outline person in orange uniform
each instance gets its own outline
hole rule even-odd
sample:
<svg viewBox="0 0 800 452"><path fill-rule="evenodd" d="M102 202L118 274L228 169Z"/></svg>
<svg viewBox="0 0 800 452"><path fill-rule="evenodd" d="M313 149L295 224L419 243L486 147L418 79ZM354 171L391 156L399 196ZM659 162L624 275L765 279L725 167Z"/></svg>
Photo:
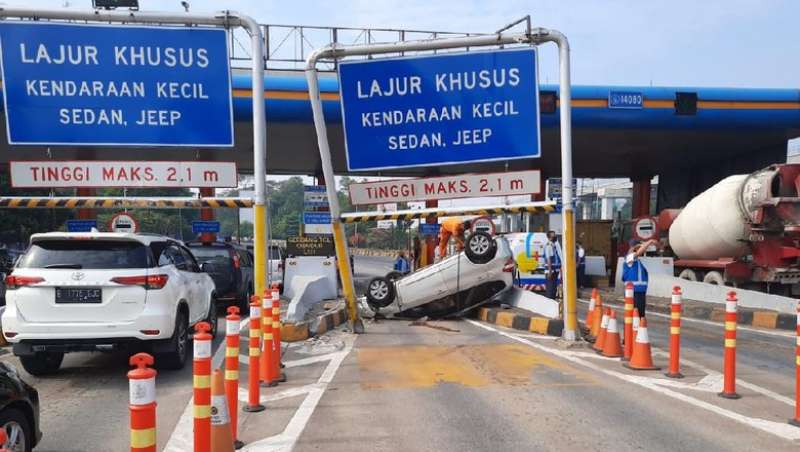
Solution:
<svg viewBox="0 0 800 452"><path fill-rule="evenodd" d="M455 239L458 252L464 250L465 230L470 227L470 221L463 221L457 217L449 217L441 222L439 234L439 253L440 259L444 259L446 256L448 243L451 237Z"/></svg>

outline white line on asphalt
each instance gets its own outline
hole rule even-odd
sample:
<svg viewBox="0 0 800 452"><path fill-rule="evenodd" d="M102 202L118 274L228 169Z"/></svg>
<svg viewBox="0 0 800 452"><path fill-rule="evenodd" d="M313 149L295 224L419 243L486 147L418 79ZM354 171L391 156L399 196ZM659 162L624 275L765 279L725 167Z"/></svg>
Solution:
<svg viewBox="0 0 800 452"><path fill-rule="evenodd" d="M184 411L178 421L165 447L163 452L183 452L193 450L193 397L191 397L188 402ZM223 340L212 357L212 362L220 360L217 355L224 357L224 352L226 344L225 340ZM249 326L249 316L240 321L240 332Z"/></svg>
<svg viewBox="0 0 800 452"><path fill-rule="evenodd" d="M712 412L757 429L791 441L800 439L800 429L785 423L780 423L757 418L752 418L720 407L715 405L672 390L654 383L652 378L625 374L604 368L579 357L572 355L570 351L554 349L538 344L527 339L518 337L467 318L466 321L485 330L492 331L500 335L527 345L544 352L581 365L628 382L650 389L664 395Z"/></svg>
<svg viewBox="0 0 800 452"><path fill-rule="evenodd" d="M275 393L261 395L259 401L260 404L305 395L315 389L319 389L320 385L316 383L313 384L305 385L304 386L291 388ZM248 389L240 387L238 397L241 402L249 402L249 393Z"/></svg>
<svg viewBox="0 0 800 452"><path fill-rule="evenodd" d="M740 325L737 325L737 330L742 330L754 333L780 337L795 337L796 333L763 330ZM686 321L692 323L697 323L719 327L723 326L721 322L715 322L707 320L697 319L682 316L681 319L682 322ZM651 312L648 317L652 315L664 318L670 318L670 315L656 312ZM578 301L585 304L589 304L588 300L578 299ZM613 304L618 308L623 307L617 304Z"/></svg>
<svg viewBox="0 0 800 452"><path fill-rule="evenodd" d="M345 349L333 356L328 365L317 382L318 387L311 388L308 394L282 433L250 444L242 450L246 451L260 452L265 451L291 451L296 443L314 412L322 396L335 375L342 362L352 349L356 337L347 337Z"/></svg>

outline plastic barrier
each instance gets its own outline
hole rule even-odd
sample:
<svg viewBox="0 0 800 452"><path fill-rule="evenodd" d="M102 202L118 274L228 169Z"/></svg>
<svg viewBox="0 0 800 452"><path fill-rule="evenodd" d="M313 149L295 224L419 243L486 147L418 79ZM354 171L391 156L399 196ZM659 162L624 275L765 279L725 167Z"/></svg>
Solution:
<svg viewBox="0 0 800 452"><path fill-rule="evenodd" d="M212 337L208 332L212 329L207 322L200 322L195 325L193 370L194 406L194 452L211 452L211 345Z"/></svg>
<svg viewBox="0 0 800 452"><path fill-rule="evenodd" d="M259 374L262 387L272 387L278 384L274 368L273 348L274 344L273 322L271 313L272 307L271 296L268 295L268 290L265 290L264 295L261 299L262 306L261 315L261 326L263 339L261 344L262 348L261 353Z"/></svg>
<svg viewBox="0 0 800 452"><path fill-rule="evenodd" d="M674 286L671 304L670 337L669 350L669 369L665 376L672 378L684 378L680 371L680 334L682 303L682 295L680 286Z"/></svg>
<svg viewBox="0 0 800 452"><path fill-rule="evenodd" d="M248 396L248 403L242 410L246 412L259 412L265 410L264 406L260 404L259 373L260 360L261 352L260 348L261 332L261 302L259 296L255 295L251 296L250 313L249 353Z"/></svg>
<svg viewBox="0 0 800 452"><path fill-rule="evenodd" d="M659 370L659 367L654 366L652 358L651 348L648 335L646 318L642 317L640 320L639 328L634 341L634 347L630 361L624 364L625 367L634 370Z"/></svg>
<svg viewBox="0 0 800 452"><path fill-rule="evenodd" d="M148 367L154 365L154 358L146 353L138 353L130 357L129 364L136 367L128 372L127 376L129 380L130 441L130 452L156 452L156 397L155 378L157 374L156 370ZM1 429L0 444L6 444L5 431ZM1 447L0 452L8 450Z"/></svg>
<svg viewBox="0 0 800 452"><path fill-rule="evenodd" d="M718 396L730 399L737 399L741 397L736 392L736 338L737 316L737 301L736 292L730 291L727 296L726 303L725 321L724 342L724 377L723 390Z"/></svg>
<svg viewBox="0 0 800 452"><path fill-rule="evenodd" d="M240 335L240 323L239 308L235 306L230 306L227 311L229 315L226 318L226 343L225 362L224 385L231 422L232 437L235 443L235 448L239 450L244 444L238 440L238 407L239 373Z"/></svg>
<svg viewBox="0 0 800 452"><path fill-rule="evenodd" d="M623 361L629 361L631 357L633 349L633 330L634 290L632 282L626 283L624 301L624 344Z"/></svg>
<svg viewBox="0 0 800 452"><path fill-rule="evenodd" d="M286 382L286 376L281 370L281 355L282 351L281 346L281 305L278 285L274 284L271 290L272 311L273 351L272 357L273 359L272 368L274 372L275 381L280 382Z"/></svg>

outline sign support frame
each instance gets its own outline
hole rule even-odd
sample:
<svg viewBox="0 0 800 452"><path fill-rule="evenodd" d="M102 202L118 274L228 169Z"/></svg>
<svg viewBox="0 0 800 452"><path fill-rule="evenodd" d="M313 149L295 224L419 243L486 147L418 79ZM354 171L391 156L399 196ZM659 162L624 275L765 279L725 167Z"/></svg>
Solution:
<svg viewBox="0 0 800 452"><path fill-rule="evenodd" d="M0 19L17 18L87 21L126 24L163 24L219 26L228 29L234 27L244 28L251 36L252 64L252 91L263 90L264 68L264 42L260 27L254 19L238 12L225 10L212 15L204 15L184 13L97 10L91 11L55 10L0 7ZM254 168L255 183L254 210L255 225L254 232L254 252L255 294L262 294L266 285L266 138L265 104L263 96L254 94L252 98L253 102Z"/></svg>
<svg viewBox="0 0 800 452"><path fill-rule="evenodd" d="M572 189L571 97L569 44L566 36L557 30L528 26L525 33L503 33L509 26L494 34L464 37L346 46L335 43L315 50L307 57L305 69L321 161L329 199L337 257L343 289L347 303L350 327L357 333L363 332L364 328L358 312L343 225L336 190L336 185L320 92L317 67L319 59L332 59L337 61L343 57L421 51L429 51L456 48L468 48L514 44L526 44L536 45L548 42L556 43L559 50L560 118L561 155L564 208L563 230L565 259L563 283L565 303L563 340L577 341L577 298L574 212L572 208Z"/></svg>

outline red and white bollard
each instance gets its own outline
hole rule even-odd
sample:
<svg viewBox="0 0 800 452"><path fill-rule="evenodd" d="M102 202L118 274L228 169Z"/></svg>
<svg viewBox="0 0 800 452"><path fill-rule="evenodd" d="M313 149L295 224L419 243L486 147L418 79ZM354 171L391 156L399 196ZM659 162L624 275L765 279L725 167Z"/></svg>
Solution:
<svg viewBox="0 0 800 452"><path fill-rule="evenodd" d="M194 452L211 452L211 347L212 336L208 332L212 329L207 322L199 322L195 327L194 344L193 376L194 398Z"/></svg>
<svg viewBox="0 0 800 452"><path fill-rule="evenodd" d="M798 303L797 309L796 354L796 390L795 413L795 417L788 422L791 424L800 427L800 303Z"/></svg>
<svg viewBox="0 0 800 452"><path fill-rule="evenodd" d="M674 286L672 294L671 309L669 354L669 369L665 376L672 378L684 378L680 371L680 333L682 305L682 292L680 286Z"/></svg>
<svg viewBox="0 0 800 452"><path fill-rule="evenodd" d="M156 452L156 393L155 378L157 374L156 370L148 367L154 365L154 358L146 353L138 353L130 357L129 364L136 367L128 372L129 386L130 434L130 452ZM0 446L8 440L0 438ZM0 447L0 452L8 450ZM4 436L6 431L0 429Z"/></svg>
<svg viewBox="0 0 800 452"><path fill-rule="evenodd" d="M286 382L286 376L281 370L281 356L282 352L281 345L281 308L279 290L277 284L273 284L271 291L272 309L273 352L273 367L275 374L274 374L277 382Z"/></svg>
<svg viewBox="0 0 800 452"><path fill-rule="evenodd" d="M238 407L239 373L240 335L240 323L239 308L235 306L231 306L227 308L228 315L226 318L226 347L224 381L224 385L228 408L231 420L232 436L234 440L236 449L241 448L244 444L238 440Z"/></svg>
<svg viewBox="0 0 800 452"><path fill-rule="evenodd" d="M277 385L276 373L274 369L273 331L272 308L272 302L268 290L265 290L262 299L262 309L261 313L262 317L262 347L260 365L260 379L262 387L273 387Z"/></svg>
<svg viewBox="0 0 800 452"><path fill-rule="evenodd" d="M727 296L726 303L724 341L724 377L723 390L718 396L730 399L737 399L742 397L736 393L736 338L737 316L737 299L736 292L730 291Z"/></svg>
<svg viewBox="0 0 800 452"><path fill-rule="evenodd" d="M248 393L248 403L242 410L246 412L258 412L262 411L266 408L260 404L259 373L260 360L261 352L260 348L261 332L261 303L260 298L256 295L251 296L250 313L249 354Z"/></svg>
<svg viewBox="0 0 800 452"><path fill-rule="evenodd" d="M634 288L632 283L628 282L625 287L624 304L624 333L623 340L624 344L622 361L629 361L632 355L634 338L633 335L633 318L634 302L633 298L634 294Z"/></svg>
<svg viewBox="0 0 800 452"><path fill-rule="evenodd" d="M5 446L8 441L8 437L4 429L0 429L0 452L13 452L5 447Z"/></svg>

